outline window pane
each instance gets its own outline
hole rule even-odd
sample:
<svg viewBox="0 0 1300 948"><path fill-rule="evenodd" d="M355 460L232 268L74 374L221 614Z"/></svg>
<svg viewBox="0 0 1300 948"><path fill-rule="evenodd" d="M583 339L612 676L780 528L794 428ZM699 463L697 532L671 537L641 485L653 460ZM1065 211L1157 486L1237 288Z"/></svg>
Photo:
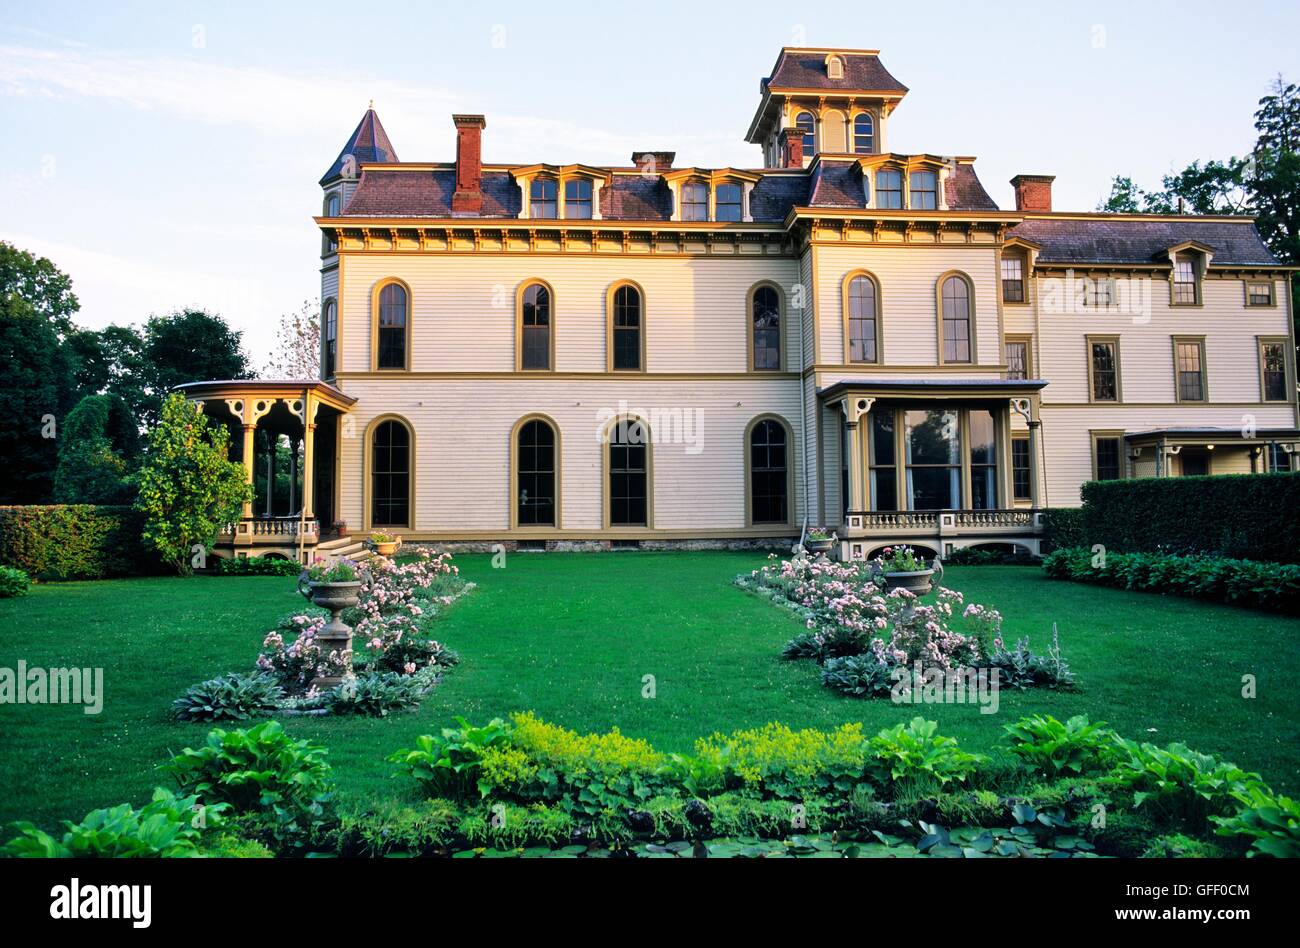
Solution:
<svg viewBox="0 0 1300 948"><path fill-rule="evenodd" d="M1025 438L1016 438L1011 441L1012 453L1013 491L1015 500L1031 500L1031 495L1029 439Z"/></svg>
<svg viewBox="0 0 1300 948"><path fill-rule="evenodd" d="M1027 369L1027 342L1008 342L1005 349L1008 368L1008 379L1024 380L1028 378Z"/></svg>
<svg viewBox="0 0 1300 948"><path fill-rule="evenodd" d="M1177 351L1179 398L1185 401L1204 401L1204 386L1201 347L1199 343L1178 343Z"/></svg>
<svg viewBox="0 0 1300 948"><path fill-rule="evenodd" d="M1092 392L1094 401L1118 401L1118 390L1117 367L1115 344L1111 342L1093 342L1091 348L1092 370Z"/></svg>
<svg viewBox="0 0 1300 948"><path fill-rule="evenodd" d="M569 219L592 219L592 184L590 180L584 179L571 179L565 183L565 217Z"/></svg>
<svg viewBox="0 0 1300 948"><path fill-rule="evenodd" d="M989 410L972 409L969 413L970 453L972 494L971 501L973 509L995 509L997 505L997 456L994 418Z"/></svg>
<svg viewBox="0 0 1300 948"><path fill-rule="evenodd" d="M874 124L871 114L861 113L854 119L854 152L861 154L869 154L874 152Z"/></svg>
<svg viewBox="0 0 1300 948"><path fill-rule="evenodd" d="M955 276L945 280L942 289L944 362L971 362L970 339L970 314L969 288L965 280Z"/></svg>
<svg viewBox="0 0 1300 948"><path fill-rule="evenodd" d="M753 523L787 523L788 519L786 432L782 425L772 420L765 420L756 425L751 433L750 456L751 515Z"/></svg>
<svg viewBox="0 0 1300 948"><path fill-rule="evenodd" d="M535 218L555 218L557 214L557 184L554 179L546 178L534 178L530 186L530 194L531 216Z"/></svg>
<svg viewBox="0 0 1300 948"><path fill-rule="evenodd" d="M752 298L753 316L753 357L755 370L779 370L781 366L780 337L780 302L778 292L770 286L763 286L755 290Z"/></svg>
<svg viewBox="0 0 1300 948"><path fill-rule="evenodd" d="M907 410L905 414L905 444L907 452L907 478L910 510L958 509L961 503L960 481L961 467L960 439L957 412L938 410Z"/></svg>
<svg viewBox="0 0 1300 948"><path fill-rule="evenodd" d="M1105 437L1095 439L1096 464L1098 480L1112 480L1121 478L1120 459L1120 438Z"/></svg>
<svg viewBox="0 0 1300 948"><path fill-rule="evenodd" d="M1252 305L1271 305L1272 301L1272 285L1267 283L1251 283L1248 288L1248 302Z"/></svg>
<svg viewBox="0 0 1300 948"><path fill-rule="evenodd" d="M1282 344L1267 343L1262 348L1262 360L1264 379L1264 387L1265 399L1271 401L1287 401L1285 361L1285 350Z"/></svg>
<svg viewBox="0 0 1300 948"><path fill-rule="evenodd" d="M682 206L681 218L685 221L706 221L708 217L708 189L703 183L695 182L688 182L682 186L681 192Z"/></svg>
<svg viewBox="0 0 1300 948"><path fill-rule="evenodd" d="M925 171L912 172L910 177L911 185L910 208L920 210L933 210L937 208L937 178L935 172Z"/></svg>
<svg viewBox="0 0 1300 948"><path fill-rule="evenodd" d="M796 118L795 125L804 130L802 149L805 157L811 156L815 151L815 122L811 113L801 112Z"/></svg>
<svg viewBox="0 0 1300 948"><path fill-rule="evenodd" d="M406 367L406 341L407 295L406 290L400 284L390 283L381 288L379 300L377 352L377 366L382 369L402 369Z"/></svg>
<svg viewBox="0 0 1300 948"><path fill-rule="evenodd" d="M1188 303L1193 304L1197 302L1196 289L1196 269L1193 261L1186 259L1180 259L1175 263L1174 286L1174 298L1176 303Z"/></svg>
<svg viewBox="0 0 1300 948"><path fill-rule="evenodd" d="M632 525L643 526L647 524L648 507L646 454L648 433L640 422L621 420L612 428L609 448L610 498L610 525Z"/></svg>
<svg viewBox="0 0 1300 948"><path fill-rule="evenodd" d="M409 485L410 437L405 426L395 421L385 421L376 428L372 440L372 504L371 521L374 526L409 526Z"/></svg>
<svg viewBox="0 0 1300 948"><path fill-rule="evenodd" d="M517 520L520 525L555 525L555 438L553 429L543 421L534 420L525 424L519 431L517 450Z"/></svg>
<svg viewBox="0 0 1300 948"><path fill-rule="evenodd" d="M902 209L902 175L900 171L894 170L881 170L876 173L876 207L880 209Z"/></svg>
<svg viewBox="0 0 1300 948"><path fill-rule="evenodd" d="M1001 267L1003 298L1005 302L1024 302L1023 261L1018 258L1011 257L1002 259Z"/></svg>
<svg viewBox="0 0 1300 948"><path fill-rule="evenodd" d="M742 196L743 192L741 186L732 184L722 184L717 187L715 198L716 221L738 222L742 220Z"/></svg>
<svg viewBox="0 0 1300 948"><path fill-rule="evenodd" d="M849 312L848 316L850 344L850 362L878 362L877 341L877 297L875 283L864 275L850 280L848 295Z"/></svg>
<svg viewBox="0 0 1300 948"><path fill-rule="evenodd" d="M641 366L641 340L642 326L640 293L633 286L621 286L615 291L614 298L613 329L613 368L617 370L639 370Z"/></svg>
<svg viewBox="0 0 1300 948"><path fill-rule="evenodd" d="M521 312L522 336L521 367L526 370L545 370L550 368L550 306L548 289L540 284L532 284L524 290Z"/></svg>

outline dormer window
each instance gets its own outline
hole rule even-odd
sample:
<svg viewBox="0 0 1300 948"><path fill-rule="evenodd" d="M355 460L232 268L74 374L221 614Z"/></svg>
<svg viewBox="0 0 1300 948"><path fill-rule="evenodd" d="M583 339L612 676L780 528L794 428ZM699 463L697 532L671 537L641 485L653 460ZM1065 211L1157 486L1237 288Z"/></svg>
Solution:
<svg viewBox="0 0 1300 948"><path fill-rule="evenodd" d="M910 194L909 207L914 210L937 210L937 175L932 171L913 171L910 176Z"/></svg>
<svg viewBox="0 0 1300 948"><path fill-rule="evenodd" d="M715 200L715 220L721 222L740 222L743 218L743 188L737 184L719 184L716 189Z"/></svg>
<svg viewBox="0 0 1300 948"><path fill-rule="evenodd" d="M581 178L567 180L565 184L564 216L568 219L593 219L593 192L592 183L589 179Z"/></svg>
<svg viewBox="0 0 1300 948"><path fill-rule="evenodd" d="M691 181L682 185L681 192L681 220L686 221L708 221L708 188L705 183L698 181Z"/></svg>
<svg viewBox="0 0 1300 948"><path fill-rule="evenodd" d="M532 180L530 187L530 201L531 217L536 218L553 219L557 217L557 183L555 179L547 177L539 177Z"/></svg>
<svg viewBox="0 0 1300 948"><path fill-rule="evenodd" d="M875 206L879 209L902 209L903 204L902 183L902 172L895 169L883 169L876 172L876 199Z"/></svg>
<svg viewBox="0 0 1300 948"><path fill-rule="evenodd" d="M795 126L803 130L803 140L802 147L805 158L809 157L815 153L816 147L815 120L811 112L803 111L796 116Z"/></svg>
<svg viewBox="0 0 1300 948"><path fill-rule="evenodd" d="M858 154L871 154L875 152L874 137L874 123L872 115L864 112L857 115L853 124L853 142L854 152Z"/></svg>
<svg viewBox="0 0 1300 948"><path fill-rule="evenodd" d="M843 79L844 74L843 69L843 60L836 56L830 56L827 60L827 74L829 79Z"/></svg>
<svg viewBox="0 0 1300 948"><path fill-rule="evenodd" d="M1198 285L1196 262L1189 256L1180 256L1176 258L1174 269L1173 302L1177 305L1195 305L1198 301Z"/></svg>

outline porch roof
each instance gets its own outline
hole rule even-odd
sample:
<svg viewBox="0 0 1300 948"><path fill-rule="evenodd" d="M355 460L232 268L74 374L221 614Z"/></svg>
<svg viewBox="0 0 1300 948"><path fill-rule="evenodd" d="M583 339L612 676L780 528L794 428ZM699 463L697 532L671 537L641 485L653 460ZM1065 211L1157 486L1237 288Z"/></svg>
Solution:
<svg viewBox="0 0 1300 948"><path fill-rule="evenodd" d="M933 379L864 379L842 380L818 391L818 397L828 401L849 393L865 393L886 396L916 396L947 399L985 396L998 397L1022 397L1037 394L1050 383L1044 380L973 379L957 380Z"/></svg>
<svg viewBox="0 0 1300 948"><path fill-rule="evenodd" d="M175 390L190 399L263 398L298 398L308 391L322 404L341 412L347 412L357 401L329 383L319 380L234 379L230 380L213 380L187 383L177 386Z"/></svg>
<svg viewBox="0 0 1300 948"><path fill-rule="evenodd" d="M1230 428L1214 427L1171 427L1152 429L1124 434L1125 440L1132 444L1156 443L1162 440L1199 444L1207 444L1227 442L1251 445L1273 442L1285 442L1300 441L1300 428L1271 428L1257 429L1249 436L1239 427Z"/></svg>

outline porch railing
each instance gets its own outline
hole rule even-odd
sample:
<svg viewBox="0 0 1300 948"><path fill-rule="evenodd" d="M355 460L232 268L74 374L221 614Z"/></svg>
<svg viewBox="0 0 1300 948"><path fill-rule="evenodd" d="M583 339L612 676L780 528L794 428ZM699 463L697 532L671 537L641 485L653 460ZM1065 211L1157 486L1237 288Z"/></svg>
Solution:
<svg viewBox="0 0 1300 948"><path fill-rule="evenodd" d="M251 542L275 542L296 540L300 534L305 538L315 538L319 536L319 522L313 518L303 520L298 517L275 517L271 518L252 518L225 525L218 537L228 542L237 537L251 538Z"/></svg>
<svg viewBox="0 0 1300 948"><path fill-rule="evenodd" d="M992 530L1032 532L1036 528L1035 511L1027 509L987 509L983 510L921 511L851 511L845 522L852 532L860 531L866 533L941 532L968 530Z"/></svg>

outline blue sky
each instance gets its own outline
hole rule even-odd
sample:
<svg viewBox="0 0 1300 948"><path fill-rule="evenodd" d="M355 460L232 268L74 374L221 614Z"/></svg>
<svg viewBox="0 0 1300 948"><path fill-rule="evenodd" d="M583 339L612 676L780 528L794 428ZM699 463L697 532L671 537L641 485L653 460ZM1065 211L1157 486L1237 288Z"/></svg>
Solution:
<svg viewBox="0 0 1300 948"><path fill-rule="evenodd" d="M258 364L272 341L276 317L319 293L318 182L371 99L403 160L452 160L452 112L486 113L485 161L625 163L633 149L675 149L679 165L758 166L758 148L742 141L764 77L782 45L870 47L911 91L890 122L892 150L978 156L977 172L997 202L1011 206L1010 176L1020 172L1056 174L1056 208L1090 211L1117 172L1149 185L1194 159L1241 154L1252 145L1254 105L1278 71L1299 80L1300 3L1038 2L743 4L658 3L214 3L0 3L0 237L48 256L73 277L85 325L131 322L187 304L217 310L243 331Z"/></svg>

